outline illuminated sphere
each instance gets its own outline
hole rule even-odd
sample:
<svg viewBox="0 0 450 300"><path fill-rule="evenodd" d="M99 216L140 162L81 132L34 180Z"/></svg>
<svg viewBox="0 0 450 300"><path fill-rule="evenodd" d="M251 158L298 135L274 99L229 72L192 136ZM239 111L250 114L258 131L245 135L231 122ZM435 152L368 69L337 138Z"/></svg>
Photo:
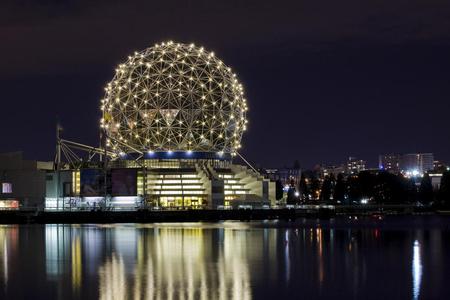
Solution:
<svg viewBox="0 0 450 300"><path fill-rule="evenodd" d="M141 52L136 52L117 67L115 76L105 89L106 93L101 102L102 117L101 124L107 135L107 145L113 152L121 153L156 151L190 151L228 153L234 154L240 147L241 138L247 123L246 116L247 106L242 85L238 81L236 74L211 52L207 52L202 47L170 42L155 45Z"/></svg>

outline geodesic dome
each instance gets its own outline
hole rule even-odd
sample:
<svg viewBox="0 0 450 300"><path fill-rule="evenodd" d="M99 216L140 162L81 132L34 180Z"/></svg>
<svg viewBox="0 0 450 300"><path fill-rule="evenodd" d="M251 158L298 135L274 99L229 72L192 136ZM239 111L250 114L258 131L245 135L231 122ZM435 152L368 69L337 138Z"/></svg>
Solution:
<svg viewBox="0 0 450 300"><path fill-rule="evenodd" d="M236 74L211 52L207 52L202 47L170 42L155 45L141 52L135 52L128 60L117 67L115 76L105 89L106 93L101 102L102 117L101 124L107 135L107 146L116 153L122 153L153 151L187 151L233 153L241 147L241 138L247 123L246 116L247 106L242 85L238 81Z"/></svg>

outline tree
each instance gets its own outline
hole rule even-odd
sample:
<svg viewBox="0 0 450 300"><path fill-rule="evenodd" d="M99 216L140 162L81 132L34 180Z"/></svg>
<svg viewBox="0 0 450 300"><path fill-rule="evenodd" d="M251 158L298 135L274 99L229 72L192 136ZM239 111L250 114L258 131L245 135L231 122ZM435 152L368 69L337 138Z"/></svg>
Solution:
<svg viewBox="0 0 450 300"><path fill-rule="evenodd" d="M359 202L361 198L361 192L359 179L357 175L353 175L348 177L347 181L348 199L348 204L353 204L353 202Z"/></svg>
<svg viewBox="0 0 450 300"><path fill-rule="evenodd" d="M323 180L320 196L320 200L327 202L329 202L332 194L332 181L330 177L331 176L325 176L324 181Z"/></svg>
<svg viewBox="0 0 450 300"><path fill-rule="evenodd" d="M275 184L276 186L276 200L279 200L283 198L283 186L280 180L278 179Z"/></svg>
<svg viewBox="0 0 450 300"><path fill-rule="evenodd" d="M311 185L310 187L312 195L312 199L314 199L316 200L320 198L320 193L321 185L319 180L317 177L313 177L311 180Z"/></svg>
<svg viewBox="0 0 450 300"><path fill-rule="evenodd" d="M343 203L345 199L346 189L343 173L340 173L337 178L337 179L333 195L333 198L335 202Z"/></svg>
<svg viewBox="0 0 450 300"><path fill-rule="evenodd" d="M291 187L288 190L287 195L286 204L293 205L297 203L297 197L295 195L295 188Z"/></svg>
<svg viewBox="0 0 450 300"><path fill-rule="evenodd" d="M397 175L386 172L380 172L376 177L375 188L373 191L373 195L377 203L384 204L404 203L408 202L409 197L408 188L409 181L401 175Z"/></svg>
<svg viewBox="0 0 450 300"><path fill-rule="evenodd" d="M298 189L299 191L301 201L302 200L308 200L309 198L309 191L308 186L306 182L305 176L306 175L302 174L300 180Z"/></svg>
<svg viewBox="0 0 450 300"><path fill-rule="evenodd" d="M443 173L441 180L440 188L439 193L439 199L442 205L446 207L450 207L450 171L447 171Z"/></svg>
<svg viewBox="0 0 450 300"><path fill-rule="evenodd" d="M404 178L406 195L407 201L409 203L416 203L420 200L416 183L414 178ZM432 191L433 193L433 188Z"/></svg>
<svg viewBox="0 0 450 300"><path fill-rule="evenodd" d="M427 173L422 177L421 182L419 189L419 197L420 201L424 204L430 204L433 200L433 188L430 176Z"/></svg>
<svg viewBox="0 0 450 300"><path fill-rule="evenodd" d="M361 198L370 199L374 197L375 192L374 188L376 184L376 175L367 171L363 171L358 174L359 186L360 186Z"/></svg>

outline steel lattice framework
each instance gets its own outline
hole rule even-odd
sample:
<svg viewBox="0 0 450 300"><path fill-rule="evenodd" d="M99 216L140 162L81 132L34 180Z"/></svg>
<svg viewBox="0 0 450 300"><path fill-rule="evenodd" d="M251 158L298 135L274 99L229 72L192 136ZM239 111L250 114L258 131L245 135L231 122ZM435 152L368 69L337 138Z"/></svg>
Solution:
<svg viewBox="0 0 450 300"><path fill-rule="evenodd" d="M101 101L102 118L100 123L107 136L107 146L116 153L155 151L190 151L235 153L241 146L241 137L247 126L246 114L247 106L242 85L238 81L236 74L211 52L207 52L202 47L170 42L155 45L141 52L135 52L126 62L119 65L112 81L107 84L105 97Z"/></svg>

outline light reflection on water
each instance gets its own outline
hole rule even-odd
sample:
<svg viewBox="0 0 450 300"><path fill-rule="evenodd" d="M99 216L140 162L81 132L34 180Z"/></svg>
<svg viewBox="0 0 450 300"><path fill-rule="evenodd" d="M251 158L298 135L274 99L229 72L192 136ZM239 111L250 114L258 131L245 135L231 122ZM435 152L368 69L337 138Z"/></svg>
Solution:
<svg viewBox="0 0 450 300"><path fill-rule="evenodd" d="M209 265L204 263L204 257L212 257L211 234L205 236L203 228L154 227L137 230L134 226L106 226L106 235L109 239L111 252L105 256L105 261L98 266L99 282L99 298L104 299L222 299L251 299L250 274L246 252L248 244L258 242L240 230L218 228L216 242L222 245L217 250L215 263ZM65 271L64 262L71 259L72 285L75 290L80 287L82 263L81 256L80 229L61 225L47 225L45 229L47 272L48 276L59 276ZM94 260L93 255L100 253L98 244L89 245L90 239L86 239L86 260ZM66 249L71 242L71 255L67 255ZM98 227L105 231L104 226Z"/></svg>
<svg viewBox="0 0 450 300"><path fill-rule="evenodd" d="M84 225L0 226L0 298L32 298L37 294L46 299L254 299L284 297L293 298L300 294L304 298L327 298L337 294L341 297L375 299L381 297L410 298L415 299L441 297L447 292L443 279L450 277L447 254L450 250L448 230L433 229L427 230L334 229L273 226L264 227L264 223L225 222L213 224L191 223L142 225L138 224L110 225ZM434 254L428 260L427 251L432 249ZM25 282L28 289L22 288Z"/></svg>
<svg viewBox="0 0 450 300"><path fill-rule="evenodd" d="M422 264L420 254L420 244L418 240L414 240L413 253L413 261L412 265L413 269L412 271L413 283L413 298L414 300L419 299L420 291L422 276Z"/></svg>

